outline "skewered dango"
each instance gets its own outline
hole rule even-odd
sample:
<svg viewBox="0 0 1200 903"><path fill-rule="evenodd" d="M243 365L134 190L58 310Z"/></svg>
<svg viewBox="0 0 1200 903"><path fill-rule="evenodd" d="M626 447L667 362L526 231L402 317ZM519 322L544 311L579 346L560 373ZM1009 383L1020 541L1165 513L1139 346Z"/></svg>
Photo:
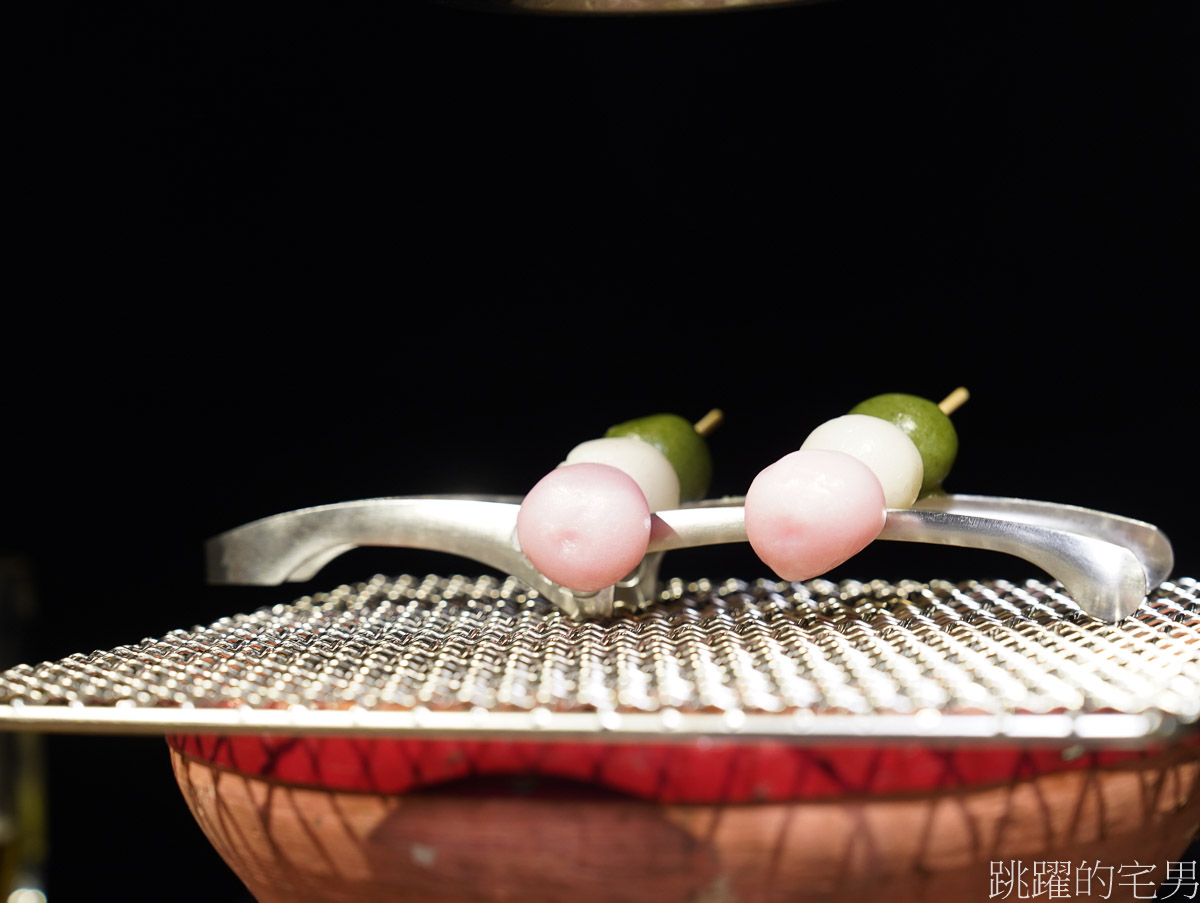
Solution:
<svg viewBox="0 0 1200 903"><path fill-rule="evenodd" d="M939 492L956 459L958 448L957 433L949 415L968 398L966 390L960 388L939 403L913 395L901 393L891 393L874 396L856 405L849 413L873 416L894 424L912 440L922 458L923 474L920 497Z"/></svg>
<svg viewBox="0 0 1200 903"><path fill-rule="evenodd" d="M884 526L887 508L909 508L923 494L939 491L957 453L957 436L947 414L967 399L965 390L959 388L939 405L916 396L895 393L873 397L855 407L849 414L829 420L812 431L797 452L784 457L759 475L746 497L745 516L748 540L758 556L784 580L803 580L818 576L851 559L874 540ZM863 465L878 487L880 507L865 475L835 458L807 458L801 454L824 451L847 456Z"/></svg>
<svg viewBox="0 0 1200 903"><path fill-rule="evenodd" d="M880 534L889 508L909 508L924 494L939 491L957 453L957 435L947 415L967 397L961 388L939 404L915 396L896 393L876 396L814 429L799 448L760 472L746 493L744 508L746 536L761 560L783 579L799 581L822 575L860 552ZM721 417L716 410L695 426L676 414L658 414L610 427L604 438L582 442L526 495L517 520L517 544L542 575L570 590L588 594L616 584L634 570L649 549L653 512L672 510L704 496L713 469L705 435Z"/></svg>
<svg viewBox="0 0 1200 903"><path fill-rule="evenodd" d="M711 456L701 431L680 416L662 414L642 418L612 427L604 438L585 441L570 451L561 465L546 476L524 498L517 521L517 539L522 551L546 578L577 592L594 592L616 583L632 571L645 555L650 539L650 516L653 511L673 509L697 492L704 494L712 474ZM720 412L711 412L699 425L706 432L719 422Z"/></svg>

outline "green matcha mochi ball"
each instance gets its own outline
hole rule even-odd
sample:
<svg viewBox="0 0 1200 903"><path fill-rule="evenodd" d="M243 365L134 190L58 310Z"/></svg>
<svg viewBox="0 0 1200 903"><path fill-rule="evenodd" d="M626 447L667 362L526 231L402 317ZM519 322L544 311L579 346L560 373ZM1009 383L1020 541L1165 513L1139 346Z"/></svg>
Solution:
<svg viewBox="0 0 1200 903"><path fill-rule="evenodd" d="M941 485L953 466L958 451L958 437L953 423L935 402L914 395L898 393L876 395L856 405L849 413L870 415L891 422L905 432L917 447L923 461L924 475L920 495L924 496L941 491Z"/></svg>
<svg viewBox="0 0 1200 903"><path fill-rule="evenodd" d="M688 420L675 414L655 414L624 422L608 429L606 437L630 437L642 440L657 448L672 465L679 479L681 501L694 501L704 498L711 480L713 467L711 454L706 441Z"/></svg>

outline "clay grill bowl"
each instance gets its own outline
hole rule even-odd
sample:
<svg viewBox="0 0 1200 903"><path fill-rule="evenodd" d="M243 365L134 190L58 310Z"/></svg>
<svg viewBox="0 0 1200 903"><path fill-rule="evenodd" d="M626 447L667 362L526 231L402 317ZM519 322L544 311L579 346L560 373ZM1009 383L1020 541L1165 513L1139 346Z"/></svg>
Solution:
<svg viewBox="0 0 1200 903"><path fill-rule="evenodd" d="M948 750L917 746L656 745L560 744L192 736L170 738L173 768L188 805L207 837L260 903L359 901L665 901L924 901L988 899L992 863L1053 861L1157 864L1157 876L1186 849L1200 822L1200 745L1190 741L1139 751L1094 751L1066 758L1060 750L995 746ZM1113 887L1109 900L1134 899L1143 887Z"/></svg>

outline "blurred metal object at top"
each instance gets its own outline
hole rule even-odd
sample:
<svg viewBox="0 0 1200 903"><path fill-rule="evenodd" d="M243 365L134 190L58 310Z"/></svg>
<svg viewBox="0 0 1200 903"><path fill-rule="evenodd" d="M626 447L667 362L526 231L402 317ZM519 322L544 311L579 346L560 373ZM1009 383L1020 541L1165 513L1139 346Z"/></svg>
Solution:
<svg viewBox="0 0 1200 903"><path fill-rule="evenodd" d="M444 5L476 10L507 13L564 15L610 15L623 16L702 13L719 13L824 3L830 0L438 0Z"/></svg>

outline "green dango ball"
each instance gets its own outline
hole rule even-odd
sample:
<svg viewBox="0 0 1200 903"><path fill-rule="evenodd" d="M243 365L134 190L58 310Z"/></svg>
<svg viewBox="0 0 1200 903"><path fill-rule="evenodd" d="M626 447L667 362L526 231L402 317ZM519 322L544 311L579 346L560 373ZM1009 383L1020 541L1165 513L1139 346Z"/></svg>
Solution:
<svg viewBox="0 0 1200 903"><path fill-rule="evenodd" d="M921 497L941 492L943 482L953 466L958 450L957 432L949 416L934 402L918 396L901 393L888 393L875 396L856 405L849 413L870 415L891 422L905 432L917 447L924 467L924 476L920 493Z"/></svg>
<svg viewBox="0 0 1200 903"><path fill-rule="evenodd" d="M681 502L693 501L705 498L712 476L713 466L712 457L706 440L688 420L676 414L655 414L624 422L608 429L606 437L632 437L646 442L655 447L667 458L679 478Z"/></svg>

